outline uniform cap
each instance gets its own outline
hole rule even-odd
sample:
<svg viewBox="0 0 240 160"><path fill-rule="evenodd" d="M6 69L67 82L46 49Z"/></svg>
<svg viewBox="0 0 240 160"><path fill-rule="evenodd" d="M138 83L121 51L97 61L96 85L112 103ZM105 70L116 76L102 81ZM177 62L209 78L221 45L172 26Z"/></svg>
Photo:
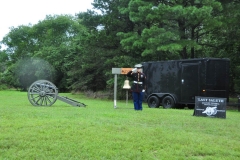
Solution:
<svg viewBox="0 0 240 160"><path fill-rule="evenodd" d="M142 64L137 64L136 63L135 68L142 68Z"/></svg>

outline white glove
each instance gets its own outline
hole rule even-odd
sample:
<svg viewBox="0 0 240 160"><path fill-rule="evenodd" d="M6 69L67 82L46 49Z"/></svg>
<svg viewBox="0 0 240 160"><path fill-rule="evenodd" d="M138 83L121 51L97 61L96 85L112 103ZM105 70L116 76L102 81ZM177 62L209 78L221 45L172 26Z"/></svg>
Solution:
<svg viewBox="0 0 240 160"><path fill-rule="evenodd" d="M142 92L145 92L145 89L143 89Z"/></svg>
<svg viewBox="0 0 240 160"><path fill-rule="evenodd" d="M131 70L133 71L131 72L136 73L137 72L137 68L135 68Z"/></svg>

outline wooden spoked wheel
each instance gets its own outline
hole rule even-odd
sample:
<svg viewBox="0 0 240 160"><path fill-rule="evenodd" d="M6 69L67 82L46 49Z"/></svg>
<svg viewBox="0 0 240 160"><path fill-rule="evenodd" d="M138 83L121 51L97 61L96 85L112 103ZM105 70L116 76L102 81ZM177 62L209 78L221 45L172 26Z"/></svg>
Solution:
<svg viewBox="0 0 240 160"><path fill-rule="evenodd" d="M57 101L58 90L56 86L52 83L50 81L44 80L39 80L31 84L31 85L28 90L28 98L31 104L35 106L50 106L55 103L56 99Z"/></svg>

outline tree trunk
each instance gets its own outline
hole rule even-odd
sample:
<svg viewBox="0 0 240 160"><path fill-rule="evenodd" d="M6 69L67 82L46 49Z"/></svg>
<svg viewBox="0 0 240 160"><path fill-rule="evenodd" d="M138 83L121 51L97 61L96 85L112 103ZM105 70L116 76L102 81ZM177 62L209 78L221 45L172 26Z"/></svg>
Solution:
<svg viewBox="0 0 240 160"><path fill-rule="evenodd" d="M186 45L182 50L180 54L182 58L183 59L187 59L188 58L187 54L187 50Z"/></svg>
<svg viewBox="0 0 240 160"><path fill-rule="evenodd" d="M191 40L194 41L195 41L195 34L194 36L195 31L194 33L195 27L192 27L191 32ZM194 47L191 47L191 58L194 58L195 56L195 52Z"/></svg>

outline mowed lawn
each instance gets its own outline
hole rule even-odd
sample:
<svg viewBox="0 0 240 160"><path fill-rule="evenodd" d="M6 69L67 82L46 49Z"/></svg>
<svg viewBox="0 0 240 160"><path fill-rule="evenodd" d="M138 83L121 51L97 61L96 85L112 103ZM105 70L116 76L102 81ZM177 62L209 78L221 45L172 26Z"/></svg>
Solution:
<svg viewBox="0 0 240 160"><path fill-rule="evenodd" d="M99 159L104 160L110 159L115 160L167 160L176 159L181 160L190 159L194 160L203 159L212 159L231 160L240 159L240 113L236 110L227 110L226 119L216 118L200 117L192 116L194 110L185 109L181 110L177 109L149 109L145 103L142 111L133 111L132 99L128 101L127 105L125 101L117 101L118 108L114 109L113 104L113 100L90 99L80 94L76 95L69 93L59 93L59 95L66 96L75 100L85 103L88 107L74 107L58 100L51 107L38 107L32 106L28 100L26 92L14 91L0 91L0 160L21 160L25 159L34 160L78 160L82 159L93 160Z"/></svg>

